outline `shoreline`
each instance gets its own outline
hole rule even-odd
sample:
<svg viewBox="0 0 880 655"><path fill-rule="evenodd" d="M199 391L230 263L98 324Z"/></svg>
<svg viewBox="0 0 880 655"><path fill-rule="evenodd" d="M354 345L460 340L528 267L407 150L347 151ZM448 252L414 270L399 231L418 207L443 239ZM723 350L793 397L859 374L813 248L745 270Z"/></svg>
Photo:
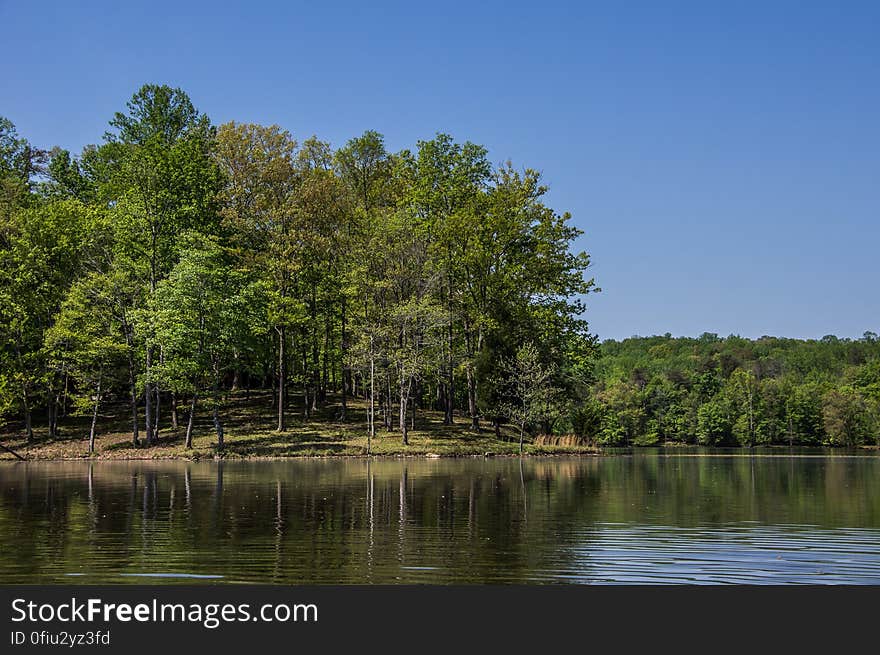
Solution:
<svg viewBox="0 0 880 655"><path fill-rule="evenodd" d="M503 441L497 443L508 448L480 451L465 447L449 447L443 452L435 452L422 446L410 444L411 452L404 451L405 446L391 447L379 452L308 452L277 455L245 454L232 450L222 453L211 452L203 449L182 452L171 448L174 444L163 444L131 448L134 452L98 452L94 454L81 453L62 455L52 455L52 444L40 444L30 450L20 449L16 451L25 458L21 461L7 452L0 453L0 463L59 462L141 462L154 461L221 462L354 459L390 460L395 459L464 459L586 457L629 457L640 453L689 458L708 457L726 458L771 457L814 458L829 457L862 457L880 454L880 447L866 445L850 448L822 446L800 446L766 445L754 447L709 447L686 444L672 444L652 446L614 446L604 447L550 446L526 444L523 454L518 453L518 445ZM690 447L696 452L674 452ZM72 442L60 442L68 446Z"/></svg>
<svg viewBox="0 0 880 655"><path fill-rule="evenodd" d="M297 454L271 455L245 454L234 452L213 453L200 450L192 452L163 452L159 449L151 453L148 447L143 447L144 453L109 454L105 452L98 452L91 455L85 453L55 456L46 453L44 448L37 447L29 451L22 449L17 451L24 459L20 460L7 453L0 454L0 462L103 461L170 461L174 460L194 462L201 461L272 461L318 459L455 459L468 458L472 459L554 457L562 456L592 457L608 455L597 448L583 447L563 447L527 446L522 454L507 449L479 451L466 448L439 452L419 448L409 452L393 449L383 452L329 452L319 453L309 452Z"/></svg>
<svg viewBox="0 0 880 655"><path fill-rule="evenodd" d="M51 458L27 458L23 461L12 458L0 458L0 465L7 463L21 464L34 463L65 462L141 462L160 461L164 462L177 461L192 463L205 462L236 462L263 461L267 462L317 460L363 460L367 459L380 460L415 459L423 460L476 459L531 459L565 457L602 457L613 456L617 454L605 454L597 451L589 452L548 452L516 454L500 453L472 454L468 453L450 454L423 453L403 454L364 454L270 456L194 457L190 458L178 456L140 457L73 457Z"/></svg>
<svg viewBox="0 0 880 655"><path fill-rule="evenodd" d="M409 445L401 445L398 434L378 436L372 441L372 451L368 455L366 438L359 435L343 434L314 436L293 432L281 434L268 432L235 435L228 437L222 451L218 451L216 443L206 437L195 438L193 449L185 449L181 439L172 433L164 436L157 444L133 446L129 436L120 433L98 436L94 453L88 453L88 440L74 439L38 442L28 446L20 441L11 441L3 444L25 459L20 461L12 452L0 452L0 462L71 461L157 461L161 460L200 461L275 461L295 459L374 458L407 458L430 459L471 458L577 456L593 457L601 454L599 448L585 445L550 445L524 444L524 452L520 454L518 441L499 440L484 434L464 435L460 433L443 437L425 433L411 434Z"/></svg>

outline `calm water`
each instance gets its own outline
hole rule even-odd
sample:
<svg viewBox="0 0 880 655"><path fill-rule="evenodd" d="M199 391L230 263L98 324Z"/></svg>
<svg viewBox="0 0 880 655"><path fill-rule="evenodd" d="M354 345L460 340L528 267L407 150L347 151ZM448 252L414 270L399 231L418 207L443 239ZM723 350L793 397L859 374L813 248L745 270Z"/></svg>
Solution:
<svg viewBox="0 0 880 655"><path fill-rule="evenodd" d="M645 454L591 458L416 460L332 460L224 463L138 462L0 464L0 583L195 582L342 583L827 583L880 584L880 458L873 456L766 457Z"/></svg>

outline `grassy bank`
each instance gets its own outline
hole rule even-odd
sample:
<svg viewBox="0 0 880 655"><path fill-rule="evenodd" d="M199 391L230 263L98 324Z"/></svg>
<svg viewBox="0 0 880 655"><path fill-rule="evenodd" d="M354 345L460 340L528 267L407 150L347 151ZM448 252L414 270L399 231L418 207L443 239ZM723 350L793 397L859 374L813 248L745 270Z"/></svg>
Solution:
<svg viewBox="0 0 880 655"><path fill-rule="evenodd" d="M217 449L217 440L208 408L200 408L196 415L192 450L184 447L186 411L180 411L180 424L177 430L170 429L170 407L164 406L159 441L156 445L136 447L132 444L129 419L125 405L111 407L99 419L95 450L91 457L88 452L89 417L67 417L60 422L58 438L50 440L45 429L35 430L35 440L28 446L21 426L11 424L0 435L0 441L28 459L195 459L220 456L229 459L344 456L362 456L368 454L367 433L367 407L363 401L349 399L347 421L339 420L340 406L337 399L332 399L308 421L291 411L288 428L283 434L273 430L275 411L268 393L231 394L224 409L225 447L221 454ZM487 424L479 433L469 430L469 419L458 417L455 425L443 425L441 412L419 411L407 444L403 446L400 432L379 429L377 416L377 434L371 445L372 454L378 456L436 456L515 455L519 452L518 436L510 428L502 427L500 440ZM524 451L528 455L573 454L594 454L596 449L585 446L539 446L527 440ZM14 460L13 454L0 451L0 460Z"/></svg>

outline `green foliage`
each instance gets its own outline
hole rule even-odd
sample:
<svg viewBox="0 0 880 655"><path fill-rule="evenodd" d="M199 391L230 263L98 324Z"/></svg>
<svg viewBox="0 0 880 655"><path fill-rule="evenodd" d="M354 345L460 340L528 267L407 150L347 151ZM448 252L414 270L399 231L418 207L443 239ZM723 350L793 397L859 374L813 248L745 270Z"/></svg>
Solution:
<svg viewBox="0 0 880 655"><path fill-rule="evenodd" d="M271 388L279 432L295 404L306 421L340 395L342 421L349 396L371 401L368 426L380 415L386 429L401 430L404 444L422 408L443 411L447 424L466 416L474 433L484 420L514 423L520 435L571 432L607 445L698 443L709 445L818 444L854 446L880 441L880 340L873 331L856 340L828 336L818 340L722 338L709 332L693 339L659 336L598 343L584 319L586 297L599 289L587 274L591 258L573 247L583 233L545 202L548 190L534 169L490 164L486 148L442 133L395 154L387 151L382 135L370 130L336 150L314 136L300 142L280 127L230 122L215 129L181 89L152 84L143 86L111 120L103 141L76 156L57 148L49 152L30 145L8 120L0 118L0 417L33 433L33 423L44 421L54 437L58 414L90 408L95 419L102 399L128 404L134 444L144 416L149 445L166 429L168 401L209 399L220 446L225 392L241 386Z"/></svg>
<svg viewBox="0 0 880 655"><path fill-rule="evenodd" d="M863 339L849 340L829 337L807 341L766 337L752 341L736 337L723 338L706 334L697 339L660 336L603 342L592 391L604 410L603 425L592 433L604 443L645 445L662 442L697 443L716 446L799 445L828 445L855 446L876 441L880 430L877 419L880 393L880 343L868 332Z"/></svg>
<svg viewBox="0 0 880 655"><path fill-rule="evenodd" d="M315 136L299 141L280 127L230 122L215 129L182 90L148 83L110 121L102 143L85 148L78 157L56 147L49 156L21 139L9 121L0 121L0 175L3 185L0 231L0 415L15 422L48 421L52 438L57 414L90 410L95 421L102 402L129 405L133 445L140 446L139 421L144 421L148 446L167 434L179 400L192 410L209 398L219 447L223 444L222 416L226 392L241 386L272 388L278 431L283 432L294 405L307 421L329 402L329 394L341 395L343 418L346 397L372 395L370 426L380 412L387 430L416 430L417 413L426 407L444 411L449 424L466 415L474 432L483 420L516 420L520 434L572 430L584 434L606 420L590 393L597 345L583 318L583 296L599 289L585 276L590 257L571 249L582 233L543 201L547 191L535 170L491 165L484 147L443 134L417 143L415 151L387 152L382 135L369 130L336 151ZM530 389L510 387L513 379L531 381Z"/></svg>
<svg viewBox="0 0 880 655"><path fill-rule="evenodd" d="M156 368L155 375L164 388L187 393L197 393L213 388L234 363L236 348L245 344L249 334L258 328L264 302L261 287L251 281L246 273L233 269L217 238L197 233L186 233L181 236L182 256L166 279L161 282L148 308L152 316L152 329L146 338L152 338L163 354L161 362Z"/></svg>
<svg viewBox="0 0 880 655"><path fill-rule="evenodd" d="M115 319L108 278L100 273L92 273L77 281L67 293L54 324L48 329L44 341L44 347L52 367L60 373L69 373L73 379L73 402L79 413L91 412L96 396L105 395L120 388L124 382L125 360L127 349L121 327Z"/></svg>
<svg viewBox="0 0 880 655"><path fill-rule="evenodd" d="M8 224L3 247L0 251L0 364L5 398L1 403L10 409L14 408L24 416L29 438L31 434L31 411L46 397L56 393L63 368L55 367L43 342L53 325L72 284L85 270L89 262L89 251L98 244L95 237L98 230L100 212L75 200L41 202L17 211Z"/></svg>
<svg viewBox="0 0 880 655"><path fill-rule="evenodd" d="M560 390L552 385L553 371L544 366L538 348L530 341L518 348L515 356L505 361L502 365L504 379L498 382L503 387L502 396L507 399L501 404L500 412L519 428L520 440L520 451L522 451L526 426L534 423L547 413L548 407L558 402Z"/></svg>
<svg viewBox="0 0 880 655"><path fill-rule="evenodd" d="M13 123L0 115L0 230L16 209L32 204L34 197L32 193L37 177L44 172L47 156L45 151L34 147L25 139L19 136Z"/></svg>
<svg viewBox="0 0 880 655"><path fill-rule="evenodd" d="M827 445L836 445L853 446L863 444L867 438L871 436L868 431L871 423L865 398L856 390L850 387L843 387L839 389L832 389L826 392L822 399L822 408Z"/></svg>
<svg viewBox="0 0 880 655"><path fill-rule="evenodd" d="M731 437L732 429L730 418L729 409L722 400L714 398L698 407L696 433L698 441L701 445L725 445Z"/></svg>

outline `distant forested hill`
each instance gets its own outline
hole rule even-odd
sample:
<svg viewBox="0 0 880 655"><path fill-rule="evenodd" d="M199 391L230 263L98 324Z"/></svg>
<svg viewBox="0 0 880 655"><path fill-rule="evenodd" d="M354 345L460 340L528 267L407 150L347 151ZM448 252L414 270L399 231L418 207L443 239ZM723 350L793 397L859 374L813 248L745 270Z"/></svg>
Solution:
<svg viewBox="0 0 880 655"><path fill-rule="evenodd" d="M752 445L777 444L824 445L860 445L880 442L880 338L869 331L861 339L853 340L828 336L816 341L769 337L754 340L705 334L698 338L674 338L669 335L606 341L601 346L601 356L597 364L593 400L583 409L581 430L592 433L600 443L620 445L648 445L666 442L696 443L706 445Z"/></svg>

